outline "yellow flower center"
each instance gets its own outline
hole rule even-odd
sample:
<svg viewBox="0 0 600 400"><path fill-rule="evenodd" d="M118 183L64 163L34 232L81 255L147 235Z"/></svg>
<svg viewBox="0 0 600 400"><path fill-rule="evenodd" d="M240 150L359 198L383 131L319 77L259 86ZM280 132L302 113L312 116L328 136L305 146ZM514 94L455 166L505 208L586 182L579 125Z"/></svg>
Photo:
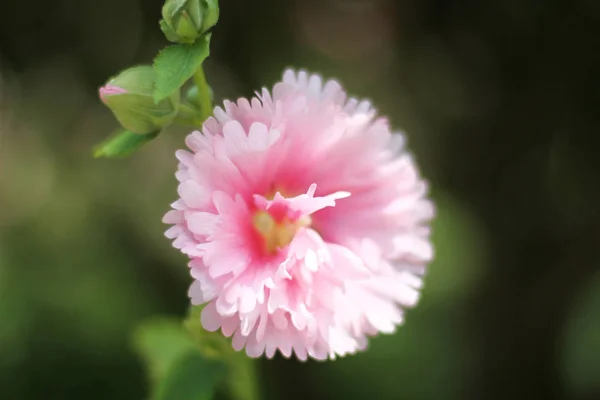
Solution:
<svg viewBox="0 0 600 400"><path fill-rule="evenodd" d="M291 242L299 228L309 226L311 222L311 220L309 216L301 218L294 222L288 220L287 218L277 223L267 211L258 211L253 218L253 224L258 233L260 233L264 241L266 251L270 254L276 253L278 249L284 248L286 246Z"/></svg>

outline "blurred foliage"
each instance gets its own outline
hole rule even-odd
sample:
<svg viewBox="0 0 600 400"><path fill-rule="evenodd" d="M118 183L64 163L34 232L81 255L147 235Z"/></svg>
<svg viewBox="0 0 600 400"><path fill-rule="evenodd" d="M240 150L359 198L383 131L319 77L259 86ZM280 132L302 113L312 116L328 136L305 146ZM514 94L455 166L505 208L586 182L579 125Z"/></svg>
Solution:
<svg viewBox="0 0 600 400"><path fill-rule="evenodd" d="M256 400L260 399L260 386L256 372L256 367L257 361L246 356L244 352L236 352L233 348L231 342L231 338L224 337L220 331L214 332L208 332L203 329L200 321L201 311L204 306L193 306L184 324L188 333L197 345L204 356L210 359L216 359L226 364L228 377L225 386L221 388L221 392L234 400Z"/></svg>
<svg viewBox="0 0 600 400"><path fill-rule="evenodd" d="M600 7L592 0L466 2L371 0L221 0L220 22L214 29L206 74L217 100L247 95L276 81L285 66L305 67L340 79L354 95L371 98L396 127L407 132L410 145L430 182L440 212L434 227L436 259L427 276L420 305L406 313L406 324L394 335L374 338L368 352L330 363L298 363L280 358L260 362L260 382L267 399L544 399L600 399L600 350L598 286L600 215L598 94ZM163 236L161 218L176 195L174 150L182 147L185 130L168 129L128 160L92 160L89 150L118 125L97 98L97 88L119 69L149 62L166 43L159 28L162 0L53 1L3 2L0 8L0 279L0 399L144 399L148 394L144 367L131 343L131 333L140 322L157 315L185 316L189 281L186 261ZM239 381L255 382L241 371Z"/></svg>
<svg viewBox="0 0 600 400"><path fill-rule="evenodd" d="M175 362L184 355L189 352L196 350L196 344L189 336L183 326L182 320L174 319L161 319L155 318L140 325L136 331L134 341L137 352L144 358L148 368L151 380L158 381L165 377Z"/></svg>
<svg viewBox="0 0 600 400"><path fill-rule="evenodd" d="M189 399L208 400L213 398L214 388L213 386L221 380L225 378L226 374L224 365L216 362L209 362L198 353L187 353L176 361L169 373L157 388L155 399L160 400L168 400Z"/></svg>
<svg viewBox="0 0 600 400"><path fill-rule="evenodd" d="M149 369L152 387L152 400L176 400L190 398L190 399L207 400L212 399L218 385L226 379L227 373L225 364L216 358L210 358L201 353L197 345L189 336L181 321L165 319L154 319L139 327L135 336L135 344L139 354L143 357Z"/></svg>
<svg viewBox="0 0 600 400"><path fill-rule="evenodd" d="M563 355L565 359L565 373L573 390L582 393L586 393L591 398L598 384L598 367L600 363L600 319L597 314L600 309L600 275L596 274L593 280L587 285L587 289L580 297L564 336L564 346Z"/></svg>

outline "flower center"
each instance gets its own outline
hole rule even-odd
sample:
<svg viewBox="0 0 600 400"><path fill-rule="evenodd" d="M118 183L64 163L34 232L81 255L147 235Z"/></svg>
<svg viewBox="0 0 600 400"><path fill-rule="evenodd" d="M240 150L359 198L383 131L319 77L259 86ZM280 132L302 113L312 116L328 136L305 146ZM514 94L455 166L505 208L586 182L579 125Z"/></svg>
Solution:
<svg viewBox="0 0 600 400"><path fill-rule="evenodd" d="M285 247L292 241L298 229L310 225L311 221L310 217L308 216L301 218L295 221L290 221L287 217L280 221L276 221L271 214L265 211L258 211L253 218L253 224L258 233L261 235L264 241L265 249L268 254L273 254L277 252L277 250Z"/></svg>

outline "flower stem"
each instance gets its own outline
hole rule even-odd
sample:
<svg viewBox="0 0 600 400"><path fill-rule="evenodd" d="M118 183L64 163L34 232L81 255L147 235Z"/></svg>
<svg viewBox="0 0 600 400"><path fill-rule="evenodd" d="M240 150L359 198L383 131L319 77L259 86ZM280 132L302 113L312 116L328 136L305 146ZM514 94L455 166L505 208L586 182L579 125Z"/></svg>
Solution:
<svg viewBox="0 0 600 400"><path fill-rule="evenodd" d="M204 120L200 117L199 113L198 108L188 103L181 103L178 108L178 113L174 121L178 124L191 127L200 127Z"/></svg>
<svg viewBox="0 0 600 400"><path fill-rule="evenodd" d="M196 71L193 77L194 83L198 90L198 106L200 107L202 120L204 121L212 115L213 107L211 96L210 88L206 80L203 68L201 65Z"/></svg>

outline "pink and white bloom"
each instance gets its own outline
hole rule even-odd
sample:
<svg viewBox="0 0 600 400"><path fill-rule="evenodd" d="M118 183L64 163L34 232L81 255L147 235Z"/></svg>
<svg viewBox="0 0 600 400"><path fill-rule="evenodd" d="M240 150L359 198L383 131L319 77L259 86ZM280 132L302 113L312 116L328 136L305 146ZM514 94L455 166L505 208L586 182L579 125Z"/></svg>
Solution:
<svg viewBox="0 0 600 400"><path fill-rule="evenodd" d="M235 103L226 101L204 124L201 132L194 132L185 139L190 151L178 151L179 169L177 173L179 198L164 218L164 222L173 225L166 233L175 246L190 257L190 273L194 280L189 292L193 305L205 304L200 321L205 329L233 337L233 347L255 358L264 354L270 359L278 349L287 358L294 352L299 360L333 358L365 349L369 335L393 332L403 321L404 308L416 305L425 269L433 255L428 224L434 214L433 203L427 199L427 185L420 177L413 159L405 150L402 134L391 132L386 119L378 117L369 102L347 97L340 84L332 80L324 82L319 76L288 70L270 93L266 88L252 100L240 99Z"/></svg>

